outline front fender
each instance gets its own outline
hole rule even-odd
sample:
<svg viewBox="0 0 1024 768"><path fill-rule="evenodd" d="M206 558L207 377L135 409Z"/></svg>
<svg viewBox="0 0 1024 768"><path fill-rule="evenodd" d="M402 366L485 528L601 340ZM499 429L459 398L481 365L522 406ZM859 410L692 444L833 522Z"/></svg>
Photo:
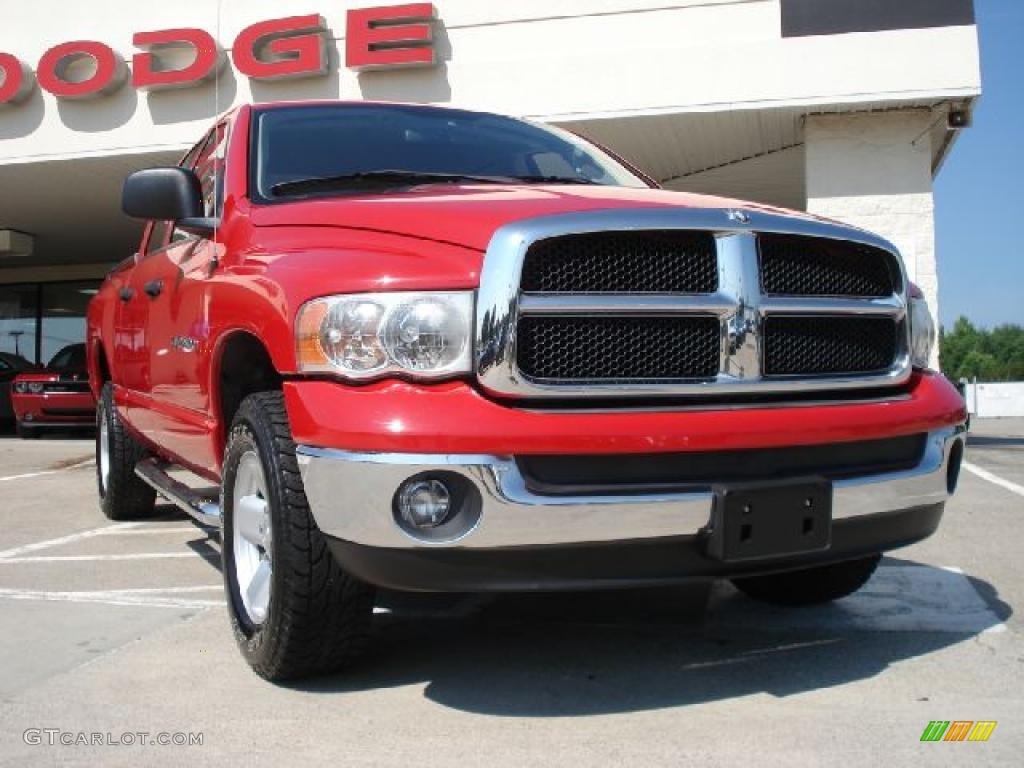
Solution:
<svg viewBox="0 0 1024 768"><path fill-rule="evenodd" d="M296 373L294 325L299 308L309 300L329 295L366 292L432 290L474 290L478 285L482 253L468 248L392 234L326 227L258 227L252 246L225 268L210 320L218 332L244 330L263 340L279 373Z"/></svg>

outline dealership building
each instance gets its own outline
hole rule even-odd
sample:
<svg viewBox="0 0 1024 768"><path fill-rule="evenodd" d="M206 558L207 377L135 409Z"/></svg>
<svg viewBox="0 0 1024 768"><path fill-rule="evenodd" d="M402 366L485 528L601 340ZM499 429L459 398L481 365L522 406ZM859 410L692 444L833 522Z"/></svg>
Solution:
<svg viewBox="0 0 1024 768"><path fill-rule="evenodd" d="M85 304L111 266L134 253L141 227L120 213L120 185L126 174L141 167L172 164L208 129L214 116L240 103L308 99L407 101L489 110L554 123L592 138L631 161L667 188L711 193L803 210L871 229L895 242L936 312L938 299L932 184L962 130L970 130L972 108L980 93L979 49L972 0L521 0L514 2L451 0L412 4L370 0L178 0L174 2L33 0L5 12L0 31L0 350L44 362L62 346L83 339Z"/></svg>

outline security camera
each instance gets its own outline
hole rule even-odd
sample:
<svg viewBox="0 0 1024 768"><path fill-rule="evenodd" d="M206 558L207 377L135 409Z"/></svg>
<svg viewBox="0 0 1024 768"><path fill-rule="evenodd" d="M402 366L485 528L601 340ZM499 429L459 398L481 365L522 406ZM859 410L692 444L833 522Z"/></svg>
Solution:
<svg viewBox="0 0 1024 768"><path fill-rule="evenodd" d="M953 130L957 130L970 127L971 123L971 115L967 110L955 109L948 112L947 124L949 129Z"/></svg>

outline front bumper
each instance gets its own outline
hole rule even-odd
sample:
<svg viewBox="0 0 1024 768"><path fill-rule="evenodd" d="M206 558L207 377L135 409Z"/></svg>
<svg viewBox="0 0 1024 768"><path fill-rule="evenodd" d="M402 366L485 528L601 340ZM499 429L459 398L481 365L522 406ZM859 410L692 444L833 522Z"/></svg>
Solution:
<svg viewBox="0 0 1024 768"><path fill-rule="evenodd" d="M27 427L55 427L80 426L94 423L96 403L91 393L85 392L11 393L12 405L17 421Z"/></svg>
<svg viewBox="0 0 1024 768"><path fill-rule="evenodd" d="M797 556L727 563L709 556L706 535L673 537L569 546L563 545L532 548L478 549L453 548L429 549L395 549L368 547L329 537L328 543L338 562L363 581L387 588L406 591L475 592L630 588L753 575L799 569L867 556L911 544L933 534L940 522L945 505L941 504L839 520L833 525L831 546L825 551Z"/></svg>
<svg viewBox="0 0 1024 768"><path fill-rule="evenodd" d="M555 550L581 546L631 543L641 547L658 542L686 542L698 550L710 529L714 496L710 488L692 491L619 495L542 495L530 489L516 462L509 457L463 454L439 455L353 452L300 445L297 454L306 492L316 523L327 536L340 542L339 547L371 548L382 553L431 553L423 559L445 561L442 551L454 553L447 561L449 573L466 551L523 550ZM833 483L833 521L837 537L828 551L814 555L842 559L842 532L847 523L858 524L901 511L940 510L950 494L950 462L957 463L963 439L961 426L929 431L924 452L918 465L908 470L840 479ZM476 491L478 499L471 525L455 528L452 536L428 541L415 537L397 524L392 502L399 485L413 476L438 473L458 475ZM914 539L906 530L878 534L872 551L881 551ZM932 513L918 538L933 531L939 519ZM420 573L414 583L388 584L405 588L427 588ZM366 557L349 552L344 558L347 566ZM368 577L372 581L390 581L374 570ZM458 588L485 588L476 579ZM452 578L444 582L453 589L460 579ZM530 583L545 581L538 573Z"/></svg>

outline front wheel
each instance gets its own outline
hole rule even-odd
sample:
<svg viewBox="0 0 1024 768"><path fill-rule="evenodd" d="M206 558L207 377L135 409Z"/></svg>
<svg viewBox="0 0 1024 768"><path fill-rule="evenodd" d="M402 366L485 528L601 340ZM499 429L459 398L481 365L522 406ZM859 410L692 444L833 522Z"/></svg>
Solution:
<svg viewBox="0 0 1024 768"><path fill-rule="evenodd" d="M732 579L733 584L748 596L761 601L782 605L795 606L827 603L852 594L865 585L877 568L881 555L875 555L865 558L783 573Z"/></svg>
<svg viewBox="0 0 1024 768"><path fill-rule="evenodd" d="M222 560L231 624L241 652L255 672L268 680L277 681L337 671L359 655L368 643L375 591L345 572L334 559L312 517L303 489L283 397L278 391L252 394L242 402L232 425L225 453L221 502L223 513Z"/></svg>

